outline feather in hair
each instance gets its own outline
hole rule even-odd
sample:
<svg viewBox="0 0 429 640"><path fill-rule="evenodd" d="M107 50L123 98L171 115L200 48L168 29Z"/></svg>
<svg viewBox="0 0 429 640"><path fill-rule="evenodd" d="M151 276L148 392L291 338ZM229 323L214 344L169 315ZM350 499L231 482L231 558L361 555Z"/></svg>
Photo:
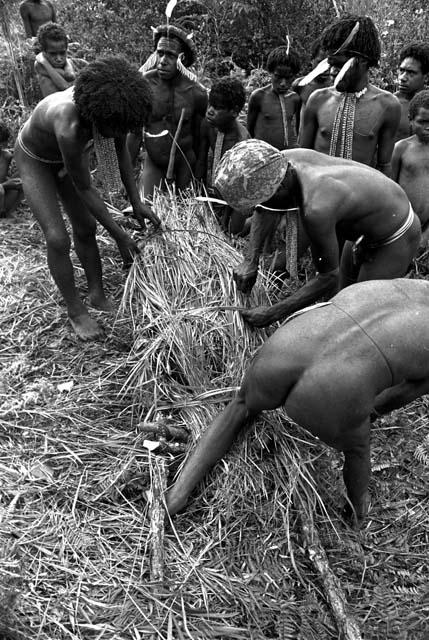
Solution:
<svg viewBox="0 0 429 640"><path fill-rule="evenodd" d="M144 64L140 67L139 71L143 74L155 68L157 63L157 56L156 51L149 56L149 57Z"/></svg>
<svg viewBox="0 0 429 640"><path fill-rule="evenodd" d="M341 69L336 77L334 81L334 87L337 88L338 84L342 81L346 74L349 69L353 66L356 61L356 57L353 57L346 61L346 62Z"/></svg>
<svg viewBox="0 0 429 640"><path fill-rule="evenodd" d="M287 48L286 53L287 57L289 55L290 47L290 38L288 34L286 37L287 43Z"/></svg>
<svg viewBox="0 0 429 640"><path fill-rule="evenodd" d="M183 53L181 53L178 58L177 61L177 67L180 73L192 81L197 81L197 76L192 72L182 63Z"/></svg>
<svg viewBox="0 0 429 640"><path fill-rule="evenodd" d="M347 47L352 41L357 33L359 29L360 25L359 21L357 21L354 26L350 33L340 47L335 51L333 55L336 55L342 51L344 51Z"/></svg>
<svg viewBox="0 0 429 640"><path fill-rule="evenodd" d="M325 73L329 70L330 66L327 58L323 59L316 67L300 80L298 84L300 86L304 86L308 84L313 81L317 77Z"/></svg>
<svg viewBox="0 0 429 640"><path fill-rule="evenodd" d="M178 2L178 0L169 0L169 1L166 7L165 14L167 18L171 18L172 14L173 11Z"/></svg>

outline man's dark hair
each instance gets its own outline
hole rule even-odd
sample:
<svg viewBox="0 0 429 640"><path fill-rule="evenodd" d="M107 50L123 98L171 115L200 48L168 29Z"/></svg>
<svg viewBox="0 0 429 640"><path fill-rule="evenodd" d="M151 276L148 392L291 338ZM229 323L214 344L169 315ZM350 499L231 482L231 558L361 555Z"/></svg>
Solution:
<svg viewBox="0 0 429 640"><path fill-rule="evenodd" d="M85 120L99 127L103 126L126 132L141 129L147 122L152 110L152 93L148 81L139 73L138 69L121 57L108 56L95 60L81 70L77 76L74 87L74 100L80 116Z"/></svg>
<svg viewBox="0 0 429 640"><path fill-rule="evenodd" d="M68 46L68 37L66 32L63 27L53 22L47 22L41 26L38 30L37 35L37 39L42 51L46 51L48 45L46 40L64 41Z"/></svg>
<svg viewBox="0 0 429 640"><path fill-rule="evenodd" d="M429 73L429 43L419 42L412 42L401 49L399 53L399 60L401 64L405 58L410 57L416 60L420 63L422 73L425 74Z"/></svg>
<svg viewBox="0 0 429 640"><path fill-rule="evenodd" d="M300 59L298 54L293 50L286 46L279 46L270 52L267 59L267 69L271 74L277 66L286 66L290 68L293 75L295 75L299 72L300 66Z"/></svg>
<svg viewBox="0 0 429 640"><path fill-rule="evenodd" d="M321 38L321 47L331 55L339 49L338 53L344 53L361 56L368 61L368 66L373 67L377 66L381 55L381 46L378 31L372 19L366 16L362 16L349 14L329 25L323 32ZM343 48L345 42L357 23L359 23L359 28L349 43Z"/></svg>
<svg viewBox="0 0 429 640"><path fill-rule="evenodd" d="M222 108L239 112L243 109L245 103L246 95L244 87L242 83L239 79L229 76L225 76L214 82L209 94L209 104L215 107Z"/></svg>
<svg viewBox="0 0 429 640"><path fill-rule="evenodd" d="M0 142L6 142L9 140L10 136L10 131L6 124L0 122Z"/></svg>
<svg viewBox="0 0 429 640"><path fill-rule="evenodd" d="M415 95L411 100L409 104L409 119L412 120L416 117L420 108L429 109L429 90L423 90L415 94Z"/></svg>

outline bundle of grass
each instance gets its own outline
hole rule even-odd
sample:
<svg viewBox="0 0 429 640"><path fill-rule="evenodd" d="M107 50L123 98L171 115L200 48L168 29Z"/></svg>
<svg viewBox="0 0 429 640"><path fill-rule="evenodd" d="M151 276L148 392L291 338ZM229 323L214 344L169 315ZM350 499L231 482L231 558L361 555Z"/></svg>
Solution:
<svg viewBox="0 0 429 640"><path fill-rule="evenodd" d="M309 585L308 568L300 567L292 543L300 511L311 519L316 508L327 522L329 517L312 476L312 461L326 451L316 440L288 423L287 417L280 412L273 412L256 421L249 437L244 436L206 482L202 491L177 522L177 535L168 535L165 540L165 576L170 590L164 586L162 605L157 595L159 628L187 611L188 638L215 637L242 638L295 637L298 627L296 608ZM122 308L132 315L135 337L127 365L130 373L125 386L127 392L135 394L141 430L150 422L150 438L162 438L164 426L172 425L190 431L192 440L198 438L239 385L249 360L266 337L265 332L248 330L235 308L244 305L232 282L232 268L242 260L241 254L220 231L214 214L192 198L181 201L167 195L158 195L154 206L164 225L164 232L148 239L129 276ZM270 276L262 272L259 283L246 305L269 304ZM153 435L151 419L159 425L158 435ZM323 624L333 627L326 610ZM300 496L298 509L293 507L295 494ZM231 620L231 604L237 615Z"/></svg>

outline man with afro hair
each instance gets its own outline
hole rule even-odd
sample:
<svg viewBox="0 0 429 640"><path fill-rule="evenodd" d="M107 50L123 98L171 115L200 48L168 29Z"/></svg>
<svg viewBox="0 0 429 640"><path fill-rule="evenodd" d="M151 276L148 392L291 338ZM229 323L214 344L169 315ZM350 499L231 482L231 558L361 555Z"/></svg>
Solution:
<svg viewBox="0 0 429 640"><path fill-rule="evenodd" d="M200 125L205 114L207 103L207 93L189 68L195 61L196 53L192 37L179 27L170 24L157 27L154 31L154 40L155 50L139 70L149 83L153 93L153 107L151 116L144 132L144 151L143 168L140 180L140 191L144 197L151 199L155 188L165 188L166 183L174 182L179 191L185 189L189 186L195 167L199 144ZM142 140L142 131L136 131L129 136L128 143L132 159L137 158Z"/></svg>
<svg viewBox="0 0 429 640"><path fill-rule="evenodd" d="M108 138L113 139L122 182L128 194L135 216L143 226L145 217L158 225L158 219L140 200L134 179L131 162L126 145L126 133L146 124L151 110L151 93L148 84L134 67L122 58L106 57L90 63L78 76L74 87L49 95L38 104L18 135L15 152L16 161L22 180L25 197L46 238L49 269L66 305L70 322L78 337L85 340L98 338L103 330L90 315L77 290L70 255L70 239L61 212L60 201L72 225L74 247L84 270L88 284L88 303L99 310L111 311L113 306L103 290L101 261L96 240L96 221L100 223L115 240L125 266L129 265L138 249L134 240L114 221L103 200L91 181L88 158L88 149L93 139L95 144Z"/></svg>
<svg viewBox="0 0 429 640"><path fill-rule="evenodd" d="M396 136L396 141L407 138L411 135L409 115L409 110L410 102L414 95L424 89L428 79L429 67L429 43L417 42L413 42L402 48L399 54L398 85L398 89L394 94L398 99L401 105L401 118L399 127Z"/></svg>
<svg viewBox="0 0 429 640"><path fill-rule="evenodd" d="M321 46L327 54L334 85L314 92L310 97L306 106L299 138L300 146L328 154L354 160L367 165L374 165L388 177L391 171L391 159L396 132L400 118L400 105L398 99L390 93L375 86L369 82L369 70L377 65L380 57L380 42L377 30L373 22L369 17L356 15L347 15L326 28L321 36Z"/></svg>

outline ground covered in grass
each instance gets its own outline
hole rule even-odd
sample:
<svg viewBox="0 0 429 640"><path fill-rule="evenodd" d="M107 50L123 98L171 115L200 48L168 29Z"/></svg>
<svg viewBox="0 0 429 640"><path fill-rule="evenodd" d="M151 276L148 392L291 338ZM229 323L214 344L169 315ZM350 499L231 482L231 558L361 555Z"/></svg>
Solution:
<svg viewBox="0 0 429 640"><path fill-rule="evenodd" d="M334 615L328 586L313 559L324 550L350 625L349 637L376 640L424 640L429 638L429 519L428 514L429 438L426 397L374 424L372 452L373 472L371 513L359 534L348 528L338 517L342 503L341 458L275 411L264 415L194 495L186 511L167 523L163 541L163 582L155 582L152 569L154 545L147 494L164 459L171 480L187 448L232 394L251 355L267 334L246 329L238 315L225 307L242 303L230 282L231 267L241 258L238 250L218 234L214 221L194 204L159 201L159 211L165 222L165 232L142 240L142 254L127 278L114 245L104 232L99 237L107 290L122 308L115 317L94 311L106 329L105 340L83 344L74 337L47 268L42 234L23 206L16 223L0 220L1 257L0 436L0 638L138 640L145 638L206 640L327 639L340 637L338 617ZM270 281L262 279L252 302L265 300ZM415 265L414 276L426 277L425 257ZM79 287L85 296L84 274L74 259ZM167 425L178 436L169 444L161 427ZM162 443L154 453L148 452L147 439Z"/></svg>

